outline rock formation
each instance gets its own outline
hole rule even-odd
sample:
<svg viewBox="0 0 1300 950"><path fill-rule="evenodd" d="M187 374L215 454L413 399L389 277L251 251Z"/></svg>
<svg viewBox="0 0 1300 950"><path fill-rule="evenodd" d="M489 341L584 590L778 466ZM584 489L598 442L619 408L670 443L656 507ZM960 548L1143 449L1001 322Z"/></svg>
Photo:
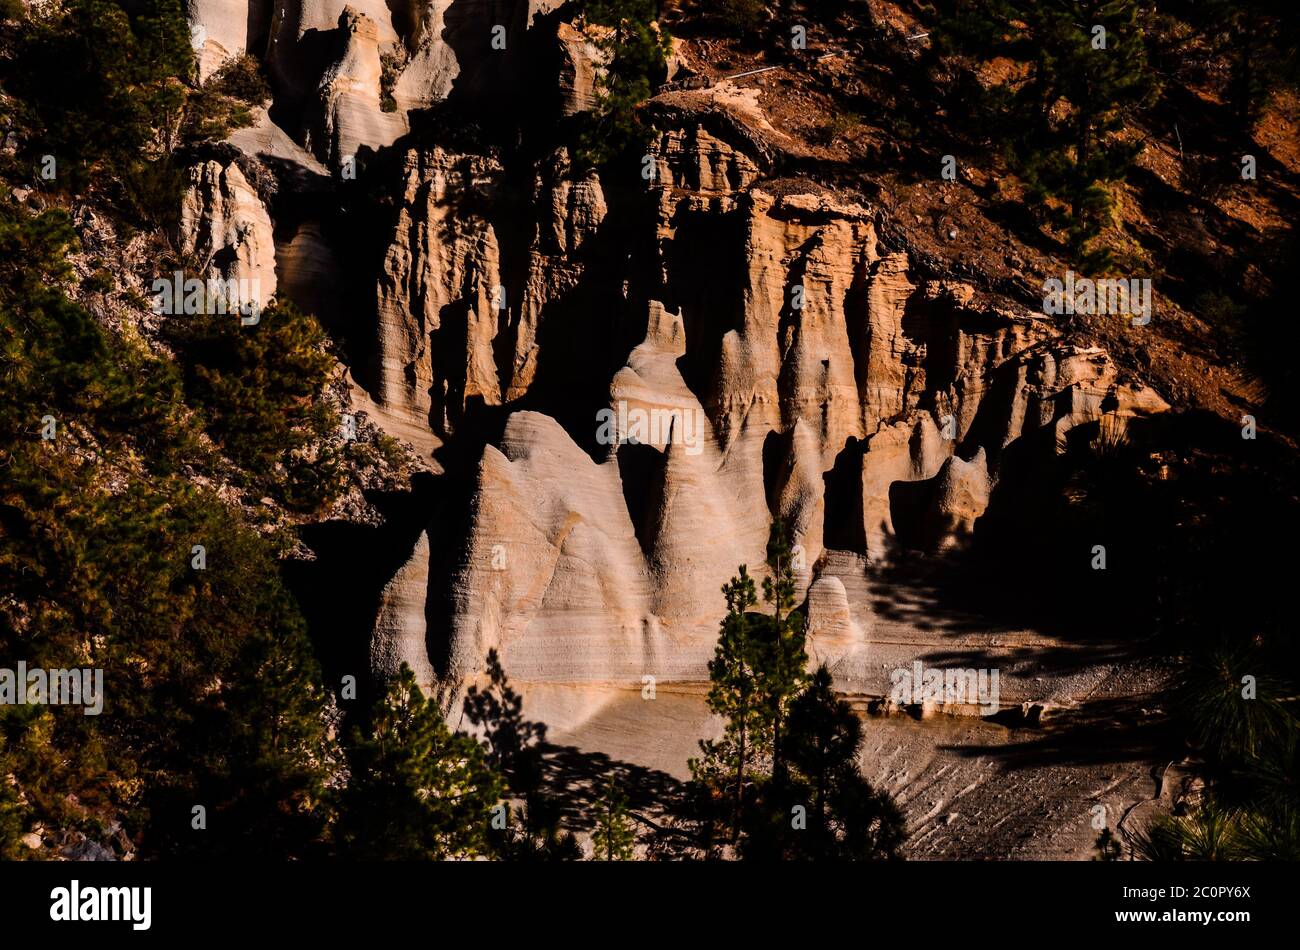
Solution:
<svg viewBox="0 0 1300 950"><path fill-rule="evenodd" d="M208 277L237 282L248 291L240 290L241 305L253 300L260 309L275 295L277 288L273 226L266 208L235 162L224 164L216 160L209 160L189 168L189 185L182 204L180 224L182 250L194 257Z"/></svg>
<svg viewBox="0 0 1300 950"><path fill-rule="evenodd" d="M645 107L657 133L650 147L652 176L637 193L573 161L564 147L527 158L416 134L417 111L457 96L493 109L530 63L526 50L547 50L559 69L558 116L591 108L600 62L590 37L552 15L558 4L289 0L261 27L239 27L229 4L195 0L190 15L229 51L267 35L276 116L234 138L248 156L277 154L317 176L368 149L388 177L373 183L385 213L366 219L367 239L386 248L373 262L354 257L318 220L299 220L281 230L281 288L307 307L339 309L339 320L369 358L353 368L359 394L378 422L430 454L466 485L464 531L430 524L382 596L370 651L375 672L411 663L425 683L453 692L478 674L490 647L520 683L640 685L644 676L663 681L703 680L723 610L721 586L743 562L757 573L774 517L792 526L813 655L859 667L871 653L871 612L849 574L903 546L934 553L962 545L996 494L1003 465L1033 464L1011 446L1057 446L1073 426L1110 414L1115 419L1164 409L1156 394L1121 375L1102 350L1064 343L1043 314L938 268L887 238L882 209L780 177L778 158L792 145L763 116L755 93L730 84L660 93ZM226 274L259 275L274 293L276 260L270 217L234 164L205 163L194 168L184 223L187 245ZM345 309L340 287L361 288ZM248 7L248 24L267 20Z"/></svg>

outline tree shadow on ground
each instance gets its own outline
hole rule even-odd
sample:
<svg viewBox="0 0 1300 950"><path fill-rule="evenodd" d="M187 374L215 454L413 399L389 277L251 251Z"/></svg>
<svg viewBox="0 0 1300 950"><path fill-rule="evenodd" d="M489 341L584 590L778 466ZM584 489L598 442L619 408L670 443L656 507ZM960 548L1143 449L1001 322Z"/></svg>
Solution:
<svg viewBox="0 0 1300 950"><path fill-rule="evenodd" d="M959 746L941 745L939 749L964 758L982 758L1000 761L1007 770L1056 766L1081 766L1164 761L1183 758L1187 753L1177 724L1155 705L1159 698L1137 698L1093 700L1080 708L1068 711L1040 726L1012 726L1014 740L998 745ZM1006 721L1019 711L1009 709L993 719Z"/></svg>
<svg viewBox="0 0 1300 950"><path fill-rule="evenodd" d="M629 814L636 826L637 840L655 854L688 857L696 843L692 835L678 827L687 813L686 784L665 772L614 759L603 753L586 751L570 746L547 744L544 748L544 768L543 792L558 803L562 821L568 829L580 834L592 832L596 825L596 806L610 778L627 798Z"/></svg>

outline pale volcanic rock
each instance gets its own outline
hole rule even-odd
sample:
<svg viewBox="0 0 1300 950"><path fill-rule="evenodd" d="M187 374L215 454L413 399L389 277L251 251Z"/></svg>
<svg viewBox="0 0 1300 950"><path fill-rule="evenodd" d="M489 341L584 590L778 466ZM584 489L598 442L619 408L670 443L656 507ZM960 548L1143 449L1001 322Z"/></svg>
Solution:
<svg viewBox="0 0 1300 950"><path fill-rule="evenodd" d="M553 167L554 171L549 182L539 182L539 188L549 191L551 210L548 231L553 243L549 250L563 254L573 253L597 232L608 211L598 174L593 169L577 180L568 176L568 156L562 151Z"/></svg>
<svg viewBox="0 0 1300 950"><path fill-rule="evenodd" d="M338 28L346 38L342 57L329 67L321 77L317 92L324 141L317 144L316 150L331 167L339 168L363 146L376 149L389 145L408 130L403 112L383 112L380 106L382 70L379 47L381 31L373 19L349 6L339 15Z"/></svg>
<svg viewBox="0 0 1300 950"><path fill-rule="evenodd" d="M563 258L553 258L536 251L529 258L527 275L517 313L512 309L515 333L509 380L505 395L508 402L523 397L535 380L541 353L539 340L543 313L549 301L575 289L582 276L582 267Z"/></svg>
<svg viewBox="0 0 1300 950"><path fill-rule="evenodd" d="M571 24L562 22L558 25L557 38L560 45L561 57L558 80L562 98L562 111L565 116L593 109L597 100L596 82L603 70L605 56L596 46L588 35Z"/></svg>
<svg viewBox="0 0 1300 950"><path fill-rule="evenodd" d="M380 607L371 637L370 660L372 673L386 679L395 677L404 663L411 667L419 682L431 687L437 680L425 644L425 615L428 596L429 543L427 532L421 531L409 556L385 586L380 596Z"/></svg>
<svg viewBox="0 0 1300 950"><path fill-rule="evenodd" d="M233 131L226 140L252 159L273 159L291 163L309 174L327 177L331 174L329 168L320 162L300 145L283 129L271 120L268 110L262 107L256 107L251 111L255 117L253 125Z"/></svg>
<svg viewBox="0 0 1300 950"><path fill-rule="evenodd" d="M699 737L717 733L702 696L725 605L721 589L743 563L759 581L772 518L789 523L811 660L826 663L859 708L889 692L892 671L942 655L956 665L1002 667L1002 704L1062 704L1094 694L1112 661L1040 634L957 614L880 563L898 546L938 553L963 546L991 501L1061 447L1074 427L1099 423L1104 437L1168 404L1114 365L1103 350L1064 343L1050 320L991 293L976 274L913 252L882 214L789 176L805 148L768 123L762 89L730 81L662 91L640 109L653 126L651 204L645 218L560 148L541 158L439 138L437 121L405 140L414 113L448 99L458 109L546 109L569 116L594 106L603 56L593 42L600 28L562 22L557 0L186 0L190 22L204 29L200 78L243 50L264 58L278 99L229 141L270 176L244 176L239 165L205 160L190 170L180 238L210 276L258 281L260 304L279 293L357 337L370 362L344 374L350 408L419 450L439 504L470 505L463 532L452 537L439 520L422 527L381 591L370 644L371 673L388 679L404 664L451 710L493 646L536 717L562 739L682 773ZM961 745L1007 743L1000 724L887 716L867 721L874 780L899 792L914 832L911 854L994 853L987 830L1016 827L1024 815L1008 809L1007 783L1021 782L1020 800L1060 799L1057 769L1000 771L960 748L939 753L934 737L950 727ZM348 156L378 152L362 171L400 169L390 180L369 180L381 199L364 235L340 235L352 209L330 190ZM271 181L288 193L278 236L255 188ZM689 75L689 45L675 39L667 77ZM378 265L356 250L383 243ZM1038 827L1083 827L1049 815ZM374 325L361 300L374 293ZM644 312L644 336L630 333Z"/></svg>
<svg viewBox="0 0 1300 950"><path fill-rule="evenodd" d="M209 160L191 167L188 172L189 185L182 201L180 224L181 245L185 253L193 255L201 262L200 267L210 278L239 282L240 292L262 308L276 295L277 283L273 226L266 208L235 163L223 164L215 160Z"/></svg>
<svg viewBox="0 0 1300 950"><path fill-rule="evenodd" d="M491 407L528 399L481 454L464 546L450 589L449 631L429 631L425 606L433 594L424 539L385 592L372 649L378 671L406 660L445 698L476 679L492 646L518 683L639 685L644 675L667 681L703 681L725 607L721 588L743 563L759 579L772 517L791 526L799 598L806 593L814 652L848 680L874 683L866 660L867 592L842 557L868 564L899 543L942 549L962 543L988 505L1005 447L1025 436L1055 437L1104 413L1120 418L1161 409L1160 397L1121 378L1104 353L1058 344L1050 322L992 299L966 282L938 276L877 236L878 211L834 196L760 184L787 145L762 117L757 91L727 85L661 94L645 107L656 123L653 231L669 306L649 298L601 252L604 235L621 231L596 171L578 170L562 148L508 179L498 158L429 144L406 149L375 293L374 355L354 403L427 456L457 434L473 403ZM447 2L395 6L383 23L369 7L334 8L334 21L314 28L339 42L314 79L316 149L336 167L348 150L383 146L402 134L405 110L452 95L485 96L517 75L518 57L552 5L502 2L461 9ZM329 276L342 268L319 225L306 220L280 239L282 285L323 313L345 296ZM587 346L585 334L596 334L592 365L556 362L577 387L607 388L616 435L550 406L535 390L550 349ZM589 35L556 23L567 113L586 107L598 69ZM319 175L270 125L241 142L245 152L280 154ZM380 52L395 51L397 113L379 111ZM645 333L619 363L599 334L626 342L628 311L644 305ZM276 34L308 49L308 31L280 18ZM506 28L507 50L491 50L492 26ZM430 661L428 646L446 635L445 660Z"/></svg>
<svg viewBox="0 0 1300 950"><path fill-rule="evenodd" d="M400 110L423 108L456 94L485 102L498 95L516 96L539 18L560 6L563 0L423 0L405 0L394 5L393 20L402 35L402 43L408 55L395 84L394 95Z"/></svg>
<svg viewBox="0 0 1300 950"><path fill-rule="evenodd" d="M302 223L287 240L277 241L276 258L279 286L282 293L297 303L303 310L316 316L328 325L339 317L341 263L330 241L323 235L318 222L309 220Z"/></svg>
<svg viewBox="0 0 1300 950"><path fill-rule="evenodd" d="M448 26L446 19L448 9L456 0L407 0L402 9L408 24L404 42L407 49L411 51L406 64L395 84L393 94L399 105L404 108L423 106L447 98L460 71L455 52L447 40Z"/></svg>
<svg viewBox="0 0 1300 950"><path fill-rule="evenodd" d="M868 209L815 195L772 196L752 188L718 210L742 216L745 266L738 325L721 333L715 388L704 401L685 382L677 361L689 355L683 313L649 303L645 338L611 380L611 408L670 421L622 435L661 454L634 526L618 465L629 447L610 444L606 458L594 463L553 420L517 412L506 427L510 451L485 453L470 549L481 566L495 545L526 552L515 577L491 577L480 565L458 579L452 653L456 677L473 677L487 647L496 644L513 656L520 681L636 681L638 675L702 679L724 606L720 588L743 562L759 577L770 517L776 513L791 523L801 592L817 584L826 520L825 475L853 440L858 440L862 528L868 558L882 557L895 539L894 486L915 481L928 505L915 513L938 548L961 543L987 505L992 479L983 447L999 448L1025 432L1084 421L1116 385L1108 361L1089 353L1053 355L1045 323L977 301L973 287L956 281L914 281L907 254L881 250ZM403 345L412 346L411 316L431 327L451 313L466 321L466 380L474 379L474 352L489 353L500 323L480 319L485 298L478 290L450 311L451 290L500 266L490 225L467 217L451 198L471 186L490 187L499 172L487 159L455 158L436 149L408 159L407 207L389 258L390 281L380 290ZM594 234L606 212L597 181L570 182L562 156L537 192L550 199L532 247L515 335L510 399L526 393L536 362L540 313L582 276L565 254ZM427 355L411 350L388 370L390 380L422 380L415 394L447 385ZM819 647L827 661L861 677L861 651L845 646L845 626L836 620ZM598 567L576 561L566 550L613 531L619 539ZM770 472L763 449L774 432L781 441ZM500 392L484 360L485 400ZM551 468L536 461L542 451L571 461ZM698 187L731 188L724 176L700 179ZM566 502L544 516L537 507L558 496ZM559 641L582 653L565 666ZM602 640L591 617L611 617ZM823 614L829 586L816 596ZM659 232L672 241L677 225ZM1145 395L1120 401L1144 405ZM968 440L970 454L954 454ZM935 410L917 408L928 397Z"/></svg>
<svg viewBox="0 0 1300 950"><path fill-rule="evenodd" d="M802 418L818 436L826 469L849 437L862 435L852 338L861 332L850 325L861 322L863 314L846 312L844 303L875 250L875 233L869 221L856 217L845 219L755 190L744 197L746 281L743 291L743 327L725 336L716 402L724 445L745 425L785 431Z"/></svg>
<svg viewBox="0 0 1300 950"><path fill-rule="evenodd" d="M594 463L553 419L533 412L519 412L510 417L499 449L487 446L480 467L473 535L454 589L459 608L453 626L449 679L457 681L475 675L488 648L498 647L507 669L523 680L555 681L640 682L641 675L663 673L660 657L673 653L646 611L651 592L645 562L622 498L617 462Z"/></svg>
<svg viewBox="0 0 1300 950"><path fill-rule="evenodd" d="M852 616L845 587L840 578L827 574L818 578L809 589L807 603L807 647L811 665L822 663L834 664L851 656L859 661L868 639Z"/></svg>
<svg viewBox="0 0 1300 950"><path fill-rule="evenodd" d="M738 85L725 79L703 89L662 91L652 99L648 107L652 116L668 116L671 124L688 131L692 125L718 124L727 126L744 144L739 147L761 166L768 166L776 151L790 151L796 146L792 139L772 126L760 104L762 89Z"/></svg>
<svg viewBox="0 0 1300 950"><path fill-rule="evenodd" d="M934 495L924 529L926 541L933 550L940 550L953 546L973 531L975 523L988 506L991 488L984 449L980 448L972 460L966 461L955 455L946 460L935 479Z"/></svg>
<svg viewBox="0 0 1300 950"><path fill-rule="evenodd" d="M889 491L893 483L925 480L934 475L952 450L952 442L945 440L929 414L921 413L910 423L902 421L883 427L868 439L861 463L861 491L867 554L873 558L882 557L887 551L889 542L895 534Z"/></svg>
<svg viewBox="0 0 1300 950"><path fill-rule="evenodd" d="M1065 433L1076 425L1097 420L1107 410L1123 419L1166 411L1169 405L1149 387L1120 381L1118 371L1105 352L1098 348L1050 346L1039 345L1017 354L991 382L981 400L981 417L990 422L984 444L999 449L1041 427L1052 425L1059 444Z"/></svg>
<svg viewBox="0 0 1300 950"><path fill-rule="evenodd" d="M904 410L909 370L904 360L911 342L904 335L902 321L905 308L915 288L908 275L909 261L905 253L895 252L883 256L872 266L867 294L867 356L862 370L864 423L868 431L873 431L881 421L895 417Z"/></svg>
<svg viewBox="0 0 1300 950"><path fill-rule="evenodd" d="M487 649L496 646L521 682L638 682L645 674L667 679L693 678L713 652L718 613L725 608L720 589L741 562L760 564L768 526L767 510L754 506L743 482L729 472L699 404L674 366L680 347L680 322L660 306L651 307L646 342L635 349L611 386L611 404L631 412L658 409L677 414L673 424L704 427L697 439L664 427L642 443L663 452L662 476L650 514L652 549L643 552L626 505L617 454L627 447L613 445L606 461L594 463L555 421L532 411L512 414L499 449L486 448L474 504L474 528L466 563L456 583L457 613L452 634L451 679L474 676ZM761 499L761 469L751 463L745 467L759 479L752 487Z"/></svg>
<svg viewBox="0 0 1300 950"><path fill-rule="evenodd" d="M804 590L813 579L812 571L823 549L825 511L822 446L818 436L804 420L797 419L791 433L791 448L778 474L776 515L789 524L794 552L793 566L797 587Z"/></svg>
<svg viewBox="0 0 1300 950"><path fill-rule="evenodd" d="M453 416L474 396L494 405L502 400L492 348L498 325L499 251L493 226L475 213L458 210L456 198L485 186L500 170L494 161L480 156L457 156L436 147L428 152L407 152L405 194L395 232L386 254L378 288L378 338L379 364L374 399L389 411L413 421L421 420L436 431L450 431ZM442 328L444 315L464 322L464 353L437 355L451 361L452 379L435 371L432 335Z"/></svg>
<svg viewBox="0 0 1300 950"><path fill-rule="evenodd" d="M499 164L485 156L458 154L437 148L407 152L399 212L378 284L378 365L372 389L376 401L394 413L447 433L470 400L481 399L487 406L522 397L536 375L542 315L548 303L572 289L582 277L582 267L570 257L598 232L608 211L598 177L589 171L570 178L570 161L562 149L548 161L535 183L538 206L551 212L541 214L526 259L527 273L521 289L507 288L502 280L499 245L494 227L478 210L487 206L503 172ZM434 346L434 335L464 342L463 351ZM497 339L509 327L507 340Z"/></svg>
<svg viewBox="0 0 1300 950"><path fill-rule="evenodd" d="M312 95L320 84L323 71L331 65L351 42L350 32L363 20L368 24L362 28L366 38L376 46L374 62L376 89L378 78L378 46L395 44L399 38L392 25L392 16L385 0L284 0L276 4L266 59L281 96L296 103Z"/></svg>
<svg viewBox="0 0 1300 950"><path fill-rule="evenodd" d="M716 613L725 604L720 590L741 563L761 564L767 531L768 513L753 501L763 499L761 464L740 452L723 456L705 411L680 375L675 359L685 351L680 319L652 301L649 313L646 340L630 353L627 366L616 374L611 390L612 404L652 412L656 409L678 413L683 432L661 431L648 443L665 451L661 485L652 513L653 547L647 561L655 583L652 606L656 616L694 642L705 630L704 644L712 643Z"/></svg>
<svg viewBox="0 0 1300 950"><path fill-rule="evenodd" d="M265 44L272 15L272 0L186 0L186 14L192 30L192 41L202 40L195 50L200 83L206 81L224 62L245 52L259 56L265 51L255 47L258 42Z"/></svg>
<svg viewBox="0 0 1300 950"><path fill-rule="evenodd" d="M673 130L662 133L655 151L655 181L670 189L687 189L695 192L729 194L743 190L755 181L760 171L759 166L747 155L711 133L701 125L682 131Z"/></svg>
<svg viewBox="0 0 1300 950"><path fill-rule="evenodd" d="M783 418L804 420L818 435L823 445L822 466L828 469L849 437L861 436L860 403L850 336L860 328L861 313L846 313L842 302L848 298L858 276L865 238L855 222L836 219L817 230L807 241L801 244L791 264L790 299L777 334L782 353L782 369L777 382Z"/></svg>

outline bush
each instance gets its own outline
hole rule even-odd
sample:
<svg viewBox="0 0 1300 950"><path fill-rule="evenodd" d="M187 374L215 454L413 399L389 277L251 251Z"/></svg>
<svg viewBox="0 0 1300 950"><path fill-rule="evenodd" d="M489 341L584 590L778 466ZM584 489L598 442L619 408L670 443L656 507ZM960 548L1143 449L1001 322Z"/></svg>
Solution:
<svg viewBox="0 0 1300 950"><path fill-rule="evenodd" d="M576 154L580 163L600 165L632 149L644 148L650 137L650 131L637 114L637 106L652 96L655 82L665 74L667 57L671 49L671 37L654 23L656 4L651 0L584 0L580 9L588 22L611 29L594 43L606 58L607 66L596 82L597 103L595 109L584 117L585 125L580 135Z"/></svg>
<svg viewBox="0 0 1300 950"><path fill-rule="evenodd" d="M257 59L247 54L227 60L201 88L190 95L186 101L182 136L188 142L223 140L234 130L252 125L254 117L250 107L260 106L270 98L271 92Z"/></svg>
<svg viewBox="0 0 1300 950"><path fill-rule="evenodd" d="M381 56L381 75L380 79L381 95L380 103L382 112L390 113L397 111L397 104L393 92L403 62L395 51L385 51Z"/></svg>
<svg viewBox="0 0 1300 950"><path fill-rule="evenodd" d="M150 853L191 844L189 804L202 801L224 818L202 839L205 851L268 849L280 854L305 854L320 837L326 816L322 792L332 759L323 719L324 703L303 622L281 582L272 548L212 495L176 475L182 460L193 461L196 432L177 369L105 331L63 292L72 277L64 253L74 236L66 213L55 211L31 218L8 204L0 209L0 469L0 654L46 668L102 668L107 695L102 716L86 716L75 706L0 706L0 852L29 818L98 835L119 819Z"/></svg>
<svg viewBox="0 0 1300 950"><path fill-rule="evenodd" d="M186 358L186 392L205 417L207 431L235 463L253 475L257 483L286 504L310 511L334 499L344 487L338 448L330 443L341 424L337 412L323 397L335 361L326 349L326 337L318 322L289 304L275 304L262 312L258 323L245 327L237 314L215 314L183 319L175 334Z"/></svg>
<svg viewBox="0 0 1300 950"><path fill-rule="evenodd" d="M189 31L178 0L145 0L127 5L111 0L67 0L62 5L28 10L12 57L4 61L0 81L15 102L23 158L35 168L45 154L57 159L57 186L78 193L96 182L113 196L117 181L131 177L131 167L142 160L154 160L165 152L185 100L185 83L194 68Z"/></svg>

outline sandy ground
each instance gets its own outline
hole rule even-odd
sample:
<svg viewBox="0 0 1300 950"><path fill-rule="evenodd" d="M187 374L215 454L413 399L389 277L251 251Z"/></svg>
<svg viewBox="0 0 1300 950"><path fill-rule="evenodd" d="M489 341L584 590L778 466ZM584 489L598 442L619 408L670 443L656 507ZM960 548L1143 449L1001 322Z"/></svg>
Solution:
<svg viewBox="0 0 1300 950"><path fill-rule="evenodd" d="M921 598L914 603L894 590L886 610L881 608L880 591L860 576L846 579L855 621L867 632L868 642L837 667L837 679L865 722L862 770L870 780L894 794L908 820L907 857L919 859L1090 859L1101 822L1110 829L1157 794L1157 780L1171 760L1169 736L1155 696L1163 675L1159 664L1135 658L1125 645L1104 642L1068 643L1034 631L993 628L974 617L943 613ZM704 683L657 684L652 699L638 687L520 683L528 716L550 723L549 742L568 751L573 776L618 768L641 789L646 808L689 775L688 759L698 751L698 740L718 734L720 725L706 710ZM890 672L919 660L927 667L993 669L999 671L1001 712L995 715L903 712L869 712L890 689ZM1042 722L1029 724L1022 715L1022 703L1046 703L1049 712Z"/></svg>
<svg viewBox="0 0 1300 950"><path fill-rule="evenodd" d="M907 857L924 859L1087 859L1092 856L1098 818L1112 829L1129 810L1155 796L1157 775L1169 761L1161 752L1165 736L1158 717L1127 701L1098 700L1037 728L1009 726L978 717L937 715L919 721L907 715L863 715L866 728L862 764L866 777L895 795L908 820ZM688 759L698 751L698 738L717 734L718 725L705 708L702 688L659 688L653 701L634 690L605 690L602 708L574 728L551 730L553 744L598 754L601 761L636 766L663 788L689 777ZM591 691L585 687L544 686L527 693L540 707L567 700L554 694Z"/></svg>

